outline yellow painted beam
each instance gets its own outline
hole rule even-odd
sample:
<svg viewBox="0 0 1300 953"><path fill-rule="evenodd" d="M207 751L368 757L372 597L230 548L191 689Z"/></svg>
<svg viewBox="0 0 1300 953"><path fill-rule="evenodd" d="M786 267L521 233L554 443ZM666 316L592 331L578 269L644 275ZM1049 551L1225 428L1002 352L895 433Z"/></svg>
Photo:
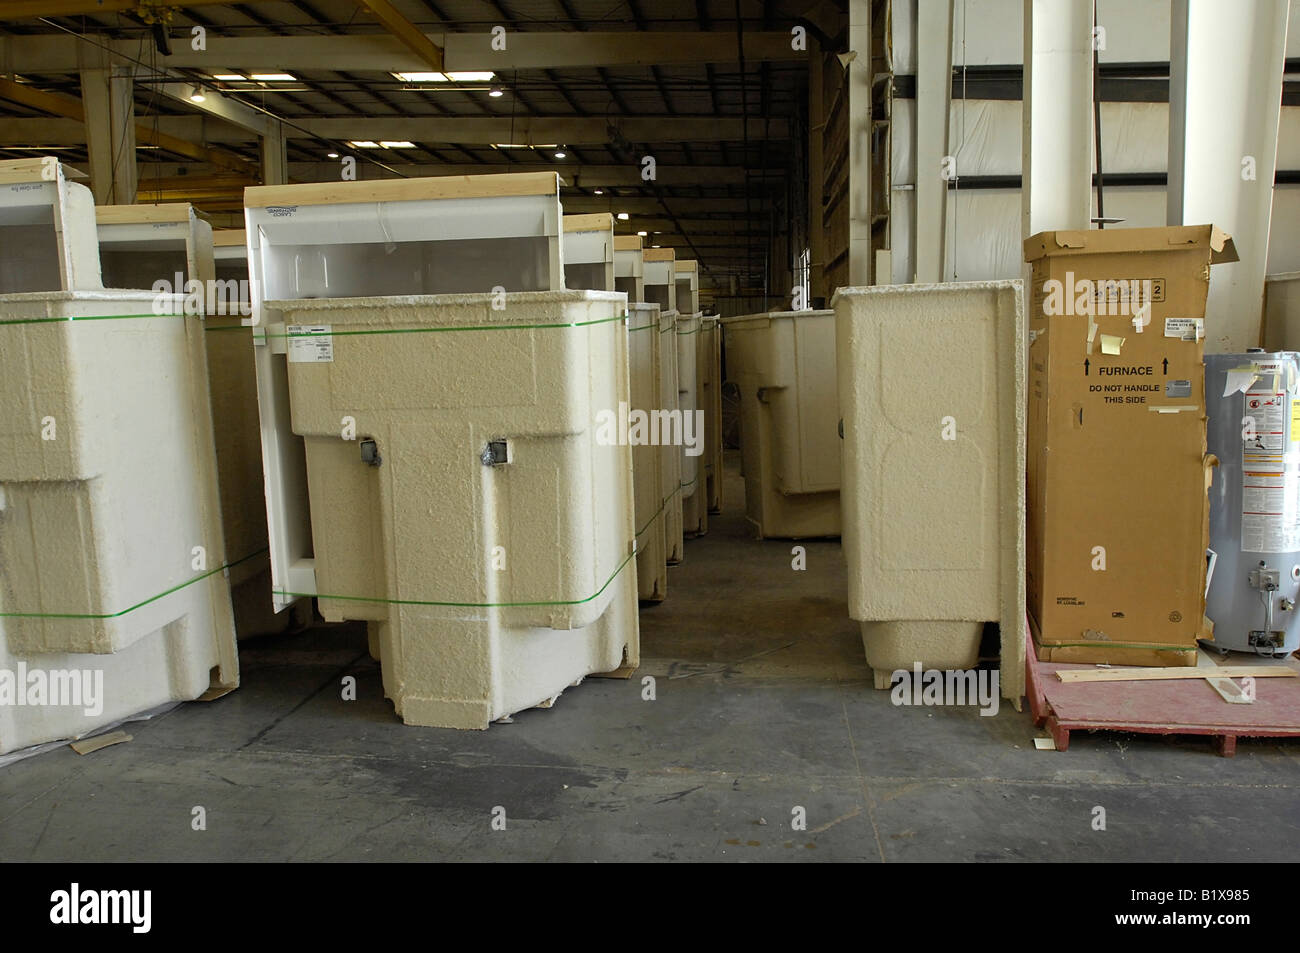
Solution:
<svg viewBox="0 0 1300 953"><path fill-rule="evenodd" d="M442 48L436 45L387 0L355 0L357 5L371 12L380 23L399 41L428 64L430 70L440 72L444 70L444 60Z"/></svg>

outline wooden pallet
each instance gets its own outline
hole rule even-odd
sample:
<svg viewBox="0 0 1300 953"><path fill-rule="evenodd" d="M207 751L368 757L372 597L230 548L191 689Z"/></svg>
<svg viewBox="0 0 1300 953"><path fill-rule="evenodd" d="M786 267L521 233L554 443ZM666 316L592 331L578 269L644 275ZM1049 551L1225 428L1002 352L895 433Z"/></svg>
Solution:
<svg viewBox="0 0 1300 953"><path fill-rule="evenodd" d="M1300 737L1300 678L1258 678L1253 704L1232 704L1225 700L1206 678L1131 681L1063 682L1055 675L1058 670L1096 670L1094 665L1039 662L1031 642L1026 642L1027 693L1036 725L1049 731L1057 750L1067 751L1072 730L1121 731L1147 734L1212 736L1221 756L1234 756L1238 737ZM1300 669L1300 663L1291 658L1274 663ZM1230 664L1258 661L1240 656L1224 660ZM1218 660L1210 659L1213 668Z"/></svg>

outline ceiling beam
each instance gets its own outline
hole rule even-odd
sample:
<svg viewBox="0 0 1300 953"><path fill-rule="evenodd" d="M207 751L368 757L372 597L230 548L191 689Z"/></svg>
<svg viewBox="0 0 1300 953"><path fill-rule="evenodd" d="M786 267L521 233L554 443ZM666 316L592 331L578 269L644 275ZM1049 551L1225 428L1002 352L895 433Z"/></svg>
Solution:
<svg viewBox="0 0 1300 953"><path fill-rule="evenodd" d="M46 92L0 77L0 98L62 118L44 119L0 120L0 142L28 146L56 145L61 143L49 141L52 134L40 132L41 128L59 125L66 135L68 123L74 126L77 145L86 142L84 109L79 99L59 94ZM183 139L155 129L152 123L147 120L136 123L137 142L158 147L177 154L209 163L230 171L252 173L257 171L257 164L195 143L193 138ZM22 123L29 132L11 135L3 128L16 123Z"/></svg>
<svg viewBox="0 0 1300 953"><path fill-rule="evenodd" d="M563 199L566 212L626 211L631 213L662 215L663 207L658 198L648 197L570 196ZM688 214L693 215L729 213L744 213L746 206L745 198L689 198L675 199L669 196L669 201L688 209ZM755 194L753 205L757 208L762 199Z"/></svg>
<svg viewBox="0 0 1300 953"><path fill-rule="evenodd" d="M194 110L223 120L255 134L260 137L274 134L279 124L276 120L264 113L206 87L203 90L203 102L194 102L191 96L197 84L175 82L158 84L151 87L170 99Z"/></svg>
<svg viewBox="0 0 1300 953"><path fill-rule="evenodd" d="M692 235L703 234L712 234L739 240L745 235L761 236L765 241L768 234L766 227L756 227L736 218L701 218L685 212L672 218L633 213L629 220L616 222L616 231L620 234L634 234L639 230L660 231L664 233L672 233L684 230ZM571 206L562 195L561 202L567 212ZM679 229L677 223L683 223L684 229Z"/></svg>
<svg viewBox="0 0 1300 953"><path fill-rule="evenodd" d="M710 235L691 228L689 232L690 240L698 248L722 249L743 252L747 250L747 236L726 236ZM655 244L676 248L689 247L687 239L680 232L664 233L657 235L649 235L643 238L644 247L650 247ZM764 231L758 238L765 240L768 234Z"/></svg>
<svg viewBox="0 0 1300 953"><path fill-rule="evenodd" d="M225 5L229 5L229 0L10 0L0 6L0 21L70 16L160 11L176 8Z"/></svg>
<svg viewBox="0 0 1300 953"><path fill-rule="evenodd" d="M440 72L444 70L444 57L442 48L434 43L387 0L354 0L358 6L372 13L379 22L404 46L422 60L426 69Z"/></svg>
<svg viewBox="0 0 1300 953"><path fill-rule="evenodd" d="M505 50L493 50L491 33L459 33L423 34L432 45L442 49L445 71L494 71L597 68L626 66L730 64L736 61L737 45L733 31L573 32L512 32ZM390 34L351 33L346 35L242 36L208 36L205 50L193 50L188 42L174 44L172 55L157 57L157 67L220 72L241 65L250 70L391 72L429 70L428 62ZM0 61L17 73L70 73L79 69L78 48L81 43L75 36L54 34L0 37ZM792 50L788 31L745 33L745 62L803 61L807 54ZM119 58L138 56L139 42L131 40L105 43Z"/></svg>
<svg viewBox="0 0 1300 953"><path fill-rule="evenodd" d="M632 142L693 142L742 141L744 124L740 117L629 117L515 117L504 116L436 117L357 117L301 118L284 116L285 134L290 140L319 138L334 141L361 140L407 140L426 144L455 143L478 146L509 142L529 144L566 143L569 147L610 142L610 127ZM167 135L196 142L241 143L257 138L253 132L204 116L157 116L143 119L152 127L155 122ZM84 134L44 119L0 117L0 143L31 145L61 145L85 143ZM787 138L787 120L750 117L748 134L750 141ZM385 162L394 156L394 151L374 150L374 157Z"/></svg>
<svg viewBox="0 0 1300 953"><path fill-rule="evenodd" d="M595 165L529 164L527 170L557 172L569 186L580 188L639 188L645 186L638 165ZM664 187L714 187L745 184L745 169L738 166L702 166L682 167L665 165L657 169L657 184ZM502 162L478 164L435 164L431 163L394 165L407 177L477 174L519 170ZM335 161L290 163L290 175L297 181L323 181L338 177L339 163ZM390 173L379 167L360 161L357 166L358 178L363 179L392 177ZM751 181L784 175L783 169L750 170Z"/></svg>

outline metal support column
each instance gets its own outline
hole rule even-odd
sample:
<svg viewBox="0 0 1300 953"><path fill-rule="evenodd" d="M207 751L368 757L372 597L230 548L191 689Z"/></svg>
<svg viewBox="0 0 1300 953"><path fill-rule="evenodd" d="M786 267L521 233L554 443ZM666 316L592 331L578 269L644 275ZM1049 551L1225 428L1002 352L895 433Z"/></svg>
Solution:
<svg viewBox="0 0 1300 953"><path fill-rule="evenodd" d="M1233 236L1241 261L1219 265L1212 269L1206 315L1208 352L1236 352L1258 345L1271 216L1288 16L1288 0L1255 0L1249 3L1223 3L1216 0L1174 0L1171 21L1170 107L1167 222L1171 225L1214 224Z"/></svg>
<svg viewBox="0 0 1300 953"><path fill-rule="evenodd" d="M848 196L849 206L848 279L851 287L872 284L871 191L872 106L871 102L872 58L871 0L849 0L849 60L847 67L849 172L848 181Z"/></svg>
<svg viewBox="0 0 1300 953"><path fill-rule="evenodd" d="M947 193L948 175L944 175L944 160L949 154L949 123L952 80L952 0L921 0L917 7L916 154L915 205L916 213L914 282L934 283L944 281Z"/></svg>
<svg viewBox="0 0 1300 953"><path fill-rule="evenodd" d="M1088 0L1024 0L1024 98L1022 116L1022 238L1044 230L1089 229L1091 208L1093 66L1092 62L1093 3Z"/></svg>
<svg viewBox="0 0 1300 953"><path fill-rule="evenodd" d="M92 188L97 204L133 204L136 198L138 175L136 156L136 122L133 91L134 79L133 67L112 66L101 68L83 69L80 75Z"/></svg>

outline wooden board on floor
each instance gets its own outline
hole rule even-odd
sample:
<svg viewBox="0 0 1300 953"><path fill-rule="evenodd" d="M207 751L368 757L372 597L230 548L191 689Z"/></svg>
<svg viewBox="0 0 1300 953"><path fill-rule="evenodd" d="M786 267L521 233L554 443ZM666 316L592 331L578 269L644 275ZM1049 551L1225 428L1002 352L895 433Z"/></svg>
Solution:
<svg viewBox="0 0 1300 953"><path fill-rule="evenodd" d="M1065 683L1203 679L1208 677L1205 670L1199 667L1141 668L1095 668L1058 666L1055 674L1060 681ZM1217 678L1266 677L1297 677L1300 673L1286 666L1262 665L1235 665L1218 667L1210 673Z"/></svg>

